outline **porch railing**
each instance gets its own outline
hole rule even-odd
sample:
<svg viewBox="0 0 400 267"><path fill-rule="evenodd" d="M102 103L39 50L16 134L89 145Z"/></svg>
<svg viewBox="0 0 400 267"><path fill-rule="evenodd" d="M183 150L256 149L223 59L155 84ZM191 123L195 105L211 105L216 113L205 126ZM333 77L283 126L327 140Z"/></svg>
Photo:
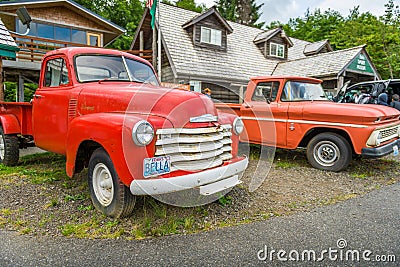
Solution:
<svg viewBox="0 0 400 267"><path fill-rule="evenodd" d="M33 62L40 62L46 52L65 47L94 47L84 44L76 43L43 38L38 37L26 36L16 34L12 33L12 36L20 49L16 56L17 60ZM152 58L152 50L128 50L127 52L134 55L139 56L151 62Z"/></svg>

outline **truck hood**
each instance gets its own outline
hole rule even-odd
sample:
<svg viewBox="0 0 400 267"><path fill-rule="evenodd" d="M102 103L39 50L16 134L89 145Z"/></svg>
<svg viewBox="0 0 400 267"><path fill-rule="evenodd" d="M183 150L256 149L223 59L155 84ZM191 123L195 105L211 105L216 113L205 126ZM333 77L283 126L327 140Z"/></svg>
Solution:
<svg viewBox="0 0 400 267"><path fill-rule="evenodd" d="M95 83L85 84L79 94L78 107L79 113L83 115L98 112L120 112L132 114L150 115L163 117L170 121L174 127L182 127L186 125L192 117L198 117L206 114L217 115L213 101L203 94L177 89L158 87L148 84L144 84L116 82L103 82Z"/></svg>
<svg viewBox="0 0 400 267"><path fill-rule="evenodd" d="M305 103L303 107L303 120L312 120L333 122L342 123L371 123L379 121L399 120L400 112L396 109L380 105L370 104L337 103L324 101L323 102L317 101ZM315 117L317 113L319 117Z"/></svg>

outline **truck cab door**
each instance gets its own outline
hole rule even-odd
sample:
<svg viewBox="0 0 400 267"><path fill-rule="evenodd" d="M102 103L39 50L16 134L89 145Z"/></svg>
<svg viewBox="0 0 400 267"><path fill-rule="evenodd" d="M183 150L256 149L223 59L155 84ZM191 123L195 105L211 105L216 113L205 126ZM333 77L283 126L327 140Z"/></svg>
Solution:
<svg viewBox="0 0 400 267"><path fill-rule="evenodd" d="M271 146L284 147L286 146L286 130L288 115L288 105L285 103L281 103L277 101L278 94L281 82L278 80L274 81L262 82L257 83L251 97L251 100L244 103L241 108L241 115L247 131L246 133L241 135L242 140Z"/></svg>
<svg viewBox="0 0 400 267"><path fill-rule="evenodd" d="M39 87L36 92L32 101L33 105L33 129L35 145L46 150L61 154L65 154L65 149L68 126L68 109L72 86L71 81L70 72L67 66L65 58L56 55L45 60L41 74L40 83Z"/></svg>

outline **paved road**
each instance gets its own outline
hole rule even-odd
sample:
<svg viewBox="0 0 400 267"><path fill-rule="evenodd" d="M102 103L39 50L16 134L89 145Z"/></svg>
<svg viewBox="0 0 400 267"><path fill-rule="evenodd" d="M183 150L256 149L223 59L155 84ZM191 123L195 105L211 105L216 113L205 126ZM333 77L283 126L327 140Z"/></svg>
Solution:
<svg viewBox="0 0 400 267"><path fill-rule="evenodd" d="M379 266L384 264L375 261L376 256L384 256L388 259L395 254L396 262L387 263L383 266L400 266L400 183L373 192L363 197L351 200L332 206L317 209L311 212L301 213L291 216L277 218L266 221L187 236L176 236L138 241L112 240L82 240L62 238L36 238L16 235L12 232L0 231L0 266L175 266L294 266ZM299 262L281 262L276 252L272 254L273 261L268 259L272 250L281 250L280 258L288 258L289 254L295 259L299 253ZM312 250L316 252L315 259L324 258L318 263L307 261L313 258ZM356 258L359 251L360 262L352 261L352 255ZM264 260L258 260L265 258L266 249L268 257ZM303 253L305 260L301 261Z"/></svg>

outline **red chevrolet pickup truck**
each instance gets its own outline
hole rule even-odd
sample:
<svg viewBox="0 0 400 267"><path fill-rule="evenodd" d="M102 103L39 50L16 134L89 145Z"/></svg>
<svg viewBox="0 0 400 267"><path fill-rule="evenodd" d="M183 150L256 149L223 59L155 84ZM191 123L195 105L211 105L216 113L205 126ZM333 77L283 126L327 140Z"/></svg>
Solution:
<svg viewBox="0 0 400 267"><path fill-rule="evenodd" d="M251 78L246 90L243 104L228 104L220 103L216 104L219 110L236 114L242 118L246 130L240 136L240 141L277 147L287 149L295 149L301 147L307 148L307 157L312 167L330 171L340 171L346 168L351 161L353 154L369 157L380 157L392 153L397 156L400 143L400 113L395 109L389 107L377 105L362 105L337 103L327 100L321 84L321 80L303 77L268 76Z"/></svg>
<svg viewBox="0 0 400 267"><path fill-rule="evenodd" d="M0 159L3 164L16 165L19 157L19 149L33 142L37 147L66 156L66 174L71 177L88 166L88 183L93 204L98 210L111 217L128 216L133 210L135 202L135 195L159 195L192 189L203 195L215 195L240 183L240 174L247 168L248 160L244 157L238 157L238 136L244 128L241 119L231 114L218 113L213 102L207 97L198 93L160 87L153 68L147 61L124 52L97 48L64 48L47 53L42 62L39 86L31 103L0 103Z"/></svg>

